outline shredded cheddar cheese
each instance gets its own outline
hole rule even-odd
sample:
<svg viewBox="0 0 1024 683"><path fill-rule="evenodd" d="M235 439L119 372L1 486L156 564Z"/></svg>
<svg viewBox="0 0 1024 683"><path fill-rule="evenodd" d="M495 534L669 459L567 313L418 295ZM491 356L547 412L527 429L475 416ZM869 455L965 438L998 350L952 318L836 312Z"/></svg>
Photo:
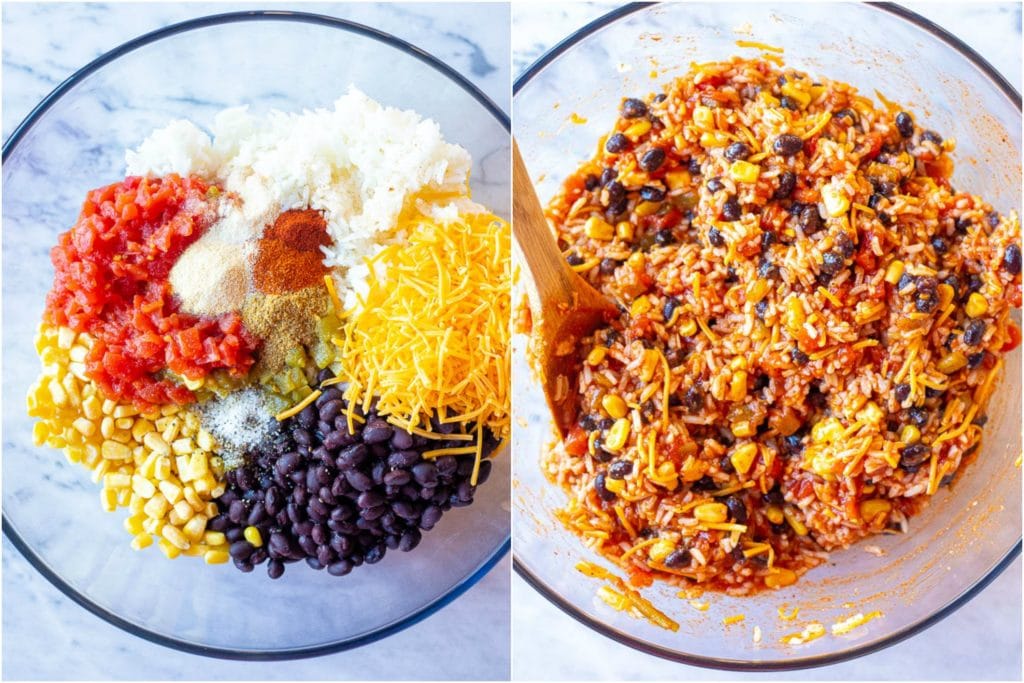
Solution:
<svg viewBox="0 0 1024 683"><path fill-rule="evenodd" d="M465 447L427 451L426 457L453 454L477 454L475 473L479 466L483 440L482 427L488 428L500 441L509 437L511 381L510 374L511 297L510 230L508 223L489 213L463 214L448 220L436 220L415 211L402 216L397 228L406 238L388 245L367 262L369 272L367 290L353 310L346 311L343 340L339 340L339 359L347 386L344 396L350 404L368 410L372 401L377 398L377 411L393 423L415 434L447 440L476 441ZM445 423L476 422L477 434L438 435L431 427L431 415Z"/></svg>

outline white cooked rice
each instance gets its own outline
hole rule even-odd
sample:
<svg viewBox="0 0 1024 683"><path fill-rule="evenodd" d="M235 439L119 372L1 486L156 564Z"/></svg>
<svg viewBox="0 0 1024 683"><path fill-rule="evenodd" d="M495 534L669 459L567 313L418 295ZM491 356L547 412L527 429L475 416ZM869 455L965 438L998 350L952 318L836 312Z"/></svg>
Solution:
<svg viewBox="0 0 1024 683"><path fill-rule="evenodd" d="M210 137L191 122L179 119L152 133L139 147L126 153L127 172L131 175L196 174L241 198L241 210L221 210L222 220L208 232L222 242L244 242L255 237L284 210L309 207L323 211L333 243L325 249L325 265L336 268L343 291L359 290L366 273L361 259L374 253L395 225L405 203L423 191L466 193L472 160L464 148L445 142L438 125L412 111L385 107L353 87L329 109L307 110L299 114L274 111L265 116L254 116L245 106L225 110L216 115ZM439 218L456 212L455 207L426 205L417 201L422 211Z"/></svg>

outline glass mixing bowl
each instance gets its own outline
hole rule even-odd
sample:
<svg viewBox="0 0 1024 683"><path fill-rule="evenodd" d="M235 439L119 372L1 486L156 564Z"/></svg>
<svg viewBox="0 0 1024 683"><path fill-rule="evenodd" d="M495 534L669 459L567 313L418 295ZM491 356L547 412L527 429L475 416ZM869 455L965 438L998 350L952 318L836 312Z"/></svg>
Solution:
<svg viewBox="0 0 1024 683"><path fill-rule="evenodd" d="M473 155L473 197L507 218L509 211L510 146L507 116L457 72L412 45L364 26L326 17L277 11L234 13L185 22L145 35L99 58L58 87L24 121L3 147L3 429L3 530L32 564L70 598L117 626L158 643L201 654L242 659L274 659L324 654L369 642L417 622L459 596L487 572L509 548L509 455L496 454L491 479L479 489L474 506L452 510L413 553L391 553L377 566L360 568L341 580L297 564L279 581L271 581L263 570L245 576L230 565L208 566L190 557L168 562L156 548L133 552L121 524L125 511L110 515L100 510L98 490L83 467L69 463L57 450L33 448L25 394L41 367L33 349L33 339L52 277L48 253L58 233L72 226L87 190L123 178L125 148L137 145L151 130L181 116L206 126L219 109L247 103L254 111L328 106L352 84L384 104L411 109L438 122L447 140L464 146Z"/></svg>
<svg viewBox="0 0 1024 683"><path fill-rule="evenodd" d="M951 489L942 489L924 513L912 520L910 534L879 537L866 542L883 550L882 558L864 551L864 543L831 555L828 563L808 573L792 587L746 599L708 593L709 611L699 613L666 584L643 589L644 596L682 625L676 634L614 610L595 597L601 582L583 576L573 566L583 559L615 570L554 519L553 512L567 500L561 489L546 480L538 465L541 449L552 440L551 422L537 381L516 381L513 403L517 421L513 494L515 567L524 579L571 616L607 636L642 651L683 662L717 668L767 670L822 665L863 654L894 643L936 622L975 595L1019 554L1021 531L1020 469L1013 463L1021 453L1021 349L1007 357L1005 374L989 408L989 423L980 456ZM957 140L955 186L982 195L1003 213L1021 206L1021 97L983 59L954 37L920 17L896 7L870 4L717 4L667 3L624 7L578 31L534 64L515 84L513 104L514 134L543 201L554 195L560 181L593 153L599 136L612 128L622 96L641 96L688 69L690 64L758 52L737 47L737 38L784 46L786 65L851 83L870 96L878 92L911 108L927 126ZM881 610L885 615L840 637L828 635L798 647L779 642L813 619L827 626L854 613ZM517 378L530 377L521 334L516 340L513 369ZM798 620L783 623L776 609L800 607ZM723 628L723 617L743 613L743 624ZM753 643L752 626L763 629L760 643Z"/></svg>

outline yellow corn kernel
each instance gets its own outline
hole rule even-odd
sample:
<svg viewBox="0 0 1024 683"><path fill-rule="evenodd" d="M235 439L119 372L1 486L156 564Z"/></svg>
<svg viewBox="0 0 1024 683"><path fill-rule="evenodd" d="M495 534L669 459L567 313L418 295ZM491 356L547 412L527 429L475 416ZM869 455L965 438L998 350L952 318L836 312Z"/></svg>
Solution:
<svg viewBox="0 0 1024 683"><path fill-rule="evenodd" d="M48 386L51 398L55 406L66 406L69 400L66 390L56 378L51 380Z"/></svg>
<svg viewBox="0 0 1024 683"><path fill-rule="evenodd" d="M171 475L171 461L169 457L165 456L161 456L156 459L154 467L154 475L159 481L167 480Z"/></svg>
<svg viewBox="0 0 1024 683"><path fill-rule="evenodd" d="M144 443L143 439L147 433L153 432L154 428L152 422L143 418L139 418L133 422L131 429L132 438L137 442Z"/></svg>
<svg viewBox="0 0 1024 683"><path fill-rule="evenodd" d="M602 406L609 416L616 419L625 417L628 412L628 408L625 401L619 396L612 394L606 394L602 399Z"/></svg>
<svg viewBox="0 0 1024 683"><path fill-rule="evenodd" d="M218 546L226 544L226 537L224 533L210 530L206 530L203 535L202 539L203 543L209 546Z"/></svg>
<svg viewBox="0 0 1024 683"><path fill-rule="evenodd" d="M786 300L785 310L786 326L793 335L803 329L803 326L806 321L806 315L801 302L795 295Z"/></svg>
<svg viewBox="0 0 1024 683"><path fill-rule="evenodd" d="M173 511L181 521L183 524L194 516L195 512L191 505L185 500L180 500L171 507Z"/></svg>
<svg viewBox="0 0 1024 683"><path fill-rule="evenodd" d="M123 417L121 418L114 418L114 424L116 429L121 430L130 430L133 424L134 420L128 417Z"/></svg>
<svg viewBox="0 0 1024 683"><path fill-rule="evenodd" d="M988 302L983 295L977 292L972 292L969 297L965 309L967 315L973 318L984 316L988 311Z"/></svg>
<svg viewBox="0 0 1024 683"><path fill-rule="evenodd" d="M594 366L599 365L604 359L607 353L607 348L600 346L595 346L588 355L586 361L589 365Z"/></svg>
<svg viewBox="0 0 1024 683"><path fill-rule="evenodd" d="M113 512L117 507L117 491L112 488L105 487L100 492L102 508L108 512Z"/></svg>
<svg viewBox="0 0 1024 683"><path fill-rule="evenodd" d="M127 532L133 535L135 535L143 532L143 523L146 518L141 515L136 515L134 514L124 519L123 524L124 527Z"/></svg>
<svg viewBox="0 0 1024 683"><path fill-rule="evenodd" d="M951 303L954 297L955 293L951 285L944 283L940 283L937 288L938 302L938 309L943 310Z"/></svg>
<svg viewBox="0 0 1024 683"><path fill-rule="evenodd" d="M128 507L130 512L133 516L138 516L142 519L146 518L144 508L147 500L137 496L134 496L130 499Z"/></svg>
<svg viewBox="0 0 1024 683"><path fill-rule="evenodd" d="M692 118L696 126L700 129L707 131L713 130L714 126L714 116L713 112L708 106L698 105L694 109Z"/></svg>
<svg viewBox="0 0 1024 683"><path fill-rule="evenodd" d="M621 479L606 478L605 485L608 490L613 492L617 494L621 494L625 489L625 481Z"/></svg>
<svg viewBox="0 0 1024 683"><path fill-rule="evenodd" d="M697 520L707 523L721 523L726 521L728 517L728 509L725 504L713 502L699 505L694 509L694 515Z"/></svg>
<svg viewBox="0 0 1024 683"><path fill-rule="evenodd" d="M151 498L156 492L156 487L153 482L138 474L132 475L132 490L134 493L142 498L147 499Z"/></svg>
<svg viewBox="0 0 1024 683"><path fill-rule="evenodd" d="M180 529L172 525L165 525L161 532L163 538L180 550L186 550L191 544L189 541Z"/></svg>
<svg viewBox="0 0 1024 683"><path fill-rule="evenodd" d="M650 216L656 214L661 207L661 203L659 202L643 201L635 207L634 212L637 216L642 217Z"/></svg>
<svg viewBox="0 0 1024 683"><path fill-rule="evenodd" d="M203 536L206 529L207 519L204 515L198 514L190 519L182 528L184 535L192 542L198 542Z"/></svg>
<svg viewBox="0 0 1024 683"><path fill-rule="evenodd" d="M675 190L687 187L691 184L692 179L690 173L686 170L675 170L666 173L664 179L669 190Z"/></svg>
<svg viewBox="0 0 1024 683"><path fill-rule="evenodd" d="M102 410L103 414L108 416L112 416L114 410L117 406L116 402L110 399L104 399L102 406Z"/></svg>
<svg viewBox="0 0 1024 683"><path fill-rule="evenodd" d="M747 420L745 420L736 422L731 425L731 430L734 436L738 438L748 438L753 436L757 433L755 427Z"/></svg>
<svg viewBox="0 0 1024 683"><path fill-rule="evenodd" d="M804 536L808 534L808 530L804 523L797 516L795 511L789 506L783 507L783 513L784 517L792 529L800 536Z"/></svg>
<svg viewBox="0 0 1024 683"><path fill-rule="evenodd" d="M912 445L918 443L921 438L921 434L919 428L913 424L908 424L901 430L900 439L901 442L907 445Z"/></svg>
<svg viewBox="0 0 1024 683"><path fill-rule="evenodd" d="M656 562L661 562L676 550L676 544L667 539L660 539L649 548L649 558Z"/></svg>
<svg viewBox="0 0 1024 683"><path fill-rule="evenodd" d="M700 145L705 148L710 148L726 146L730 141L730 137L719 131L702 133L699 139Z"/></svg>
<svg viewBox="0 0 1024 683"><path fill-rule="evenodd" d="M746 371L741 370L734 373L730 381L729 400L736 402L742 401L747 396L747 383L748 375Z"/></svg>
<svg viewBox="0 0 1024 683"><path fill-rule="evenodd" d="M888 515L892 508L891 502L884 499L870 499L861 501L859 508L861 517L866 523L870 523L880 515Z"/></svg>
<svg viewBox="0 0 1024 683"><path fill-rule="evenodd" d="M730 167L730 174L733 179L738 182L749 183L754 183L758 180L761 170L761 166L742 160L736 160Z"/></svg>
<svg viewBox="0 0 1024 683"><path fill-rule="evenodd" d="M144 446L153 452L163 456L169 455L171 451L167 443L157 431L151 431L144 434L143 441Z"/></svg>
<svg viewBox="0 0 1024 683"><path fill-rule="evenodd" d="M102 479L105 487L116 489L131 487L131 479L128 474L121 472L111 472L103 475Z"/></svg>
<svg viewBox="0 0 1024 683"><path fill-rule="evenodd" d="M827 213L832 217L837 217L845 214L850 209L850 200L846 195L841 188L835 185L830 184L822 187L821 192L822 200L825 206Z"/></svg>
<svg viewBox="0 0 1024 683"><path fill-rule="evenodd" d="M607 437L604 441L603 446L606 450L617 451L621 450L625 445L630 434L631 428L629 420L625 418L618 418L609 431Z"/></svg>
<svg viewBox="0 0 1024 683"><path fill-rule="evenodd" d="M206 429L200 429L196 436L196 442L200 449L207 451L212 451L215 449L216 445L214 438Z"/></svg>
<svg viewBox="0 0 1024 683"><path fill-rule="evenodd" d="M143 529L148 533L159 536L165 524L163 520L151 518L147 518L143 523Z"/></svg>
<svg viewBox="0 0 1024 683"><path fill-rule="evenodd" d="M862 410L857 415L858 419L861 419L873 424L879 423L885 417L884 413L874 401L868 401Z"/></svg>
<svg viewBox="0 0 1024 683"><path fill-rule="evenodd" d="M784 95L797 102L801 108L805 108L811 101L811 94L798 86L797 82L792 81L788 81L780 87L780 92Z"/></svg>
<svg viewBox="0 0 1024 683"><path fill-rule="evenodd" d="M945 374L951 374L961 369L966 366L968 361L966 357L963 353L957 351L948 353L941 358L936 365L936 369Z"/></svg>
<svg viewBox="0 0 1024 683"><path fill-rule="evenodd" d="M172 453L176 455L187 455L194 452L194 446L193 441L189 438L185 437L174 440L171 444Z"/></svg>
<svg viewBox="0 0 1024 683"><path fill-rule="evenodd" d="M98 420L102 416L101 401L95 396L91 396L82 401L82 413L85 418L92 421Z"/></svg>
<svg viewBox="0 0 1024 683"><path fill-rule="evenodd" d="M614 237L615 231L611 225L599 217L595 216L591 216L585 223L584 230L586 236L592 239L603 241L609 241Z"/></svg>
<svg viewBox="0 0 1024 683"><path fill-rule="evenodd" d="M618 222L615 227L615 233L620 239L627 240L632 240L634 236L635 232L633 224L630 221L624 220Z"/></svg>
<svg viewBox="0 0 1024 683"><path fill-rule="evenodd" d="M658 351L651 349L644 349L643 356L640 368L639 378L642 382L646 383L651 381L660 362L660 355Z"/></svg>
<svg viewBox="0 0 1024 683"><path fill-rule="evenodd" d="M891 285L896 285L899 281L904 271L905 266L903 261L897 259L890 262L885 273L884 280Z"/></svg>
<svg viewBox="0 0 1024 683"><path fill-rule="evenodd" d="M114 460L126 460L131 458L131 450L125 444L110 440L105 440L101 446L101 454L103 458Z"/></svg>
<svg viewBox="0 0 1024 683"><path fill-rule="evenodd" d="M691 337L695 335L698 327L696 321L692 317L678 323L678 332L684 337Z"/></svg>
<svg viewBox="0 0 1024 683"><path fill-rule="evenodd" d="M229 558L229 553L225 550L208 550L203 556L206 564L220 564L228 562Z"/></svg>
<svg viewBox="0 0 1024 683"><path fill-rule="evenodd" d="M161 519L165 516L171 505L161 492L151 497L144 507L144 511L147 516L153 519Z"/></svg>
<svg viewBox="0 0 1024 683"><path fill-rule="evenodd" d="M135 535L130 544L133 550L139 551L151 545L153 542L152 536L149 534L144 532L140 532Z"/></svg>
<svg viewBox="0 0 1024 683"><path fill-rule="evenodd" d="M209 472L208 463L208 457L206 453L202 451L196 451L191 454L189 462L189 470L194 478L199 478L203 477Z"/></svg>
<svg viewBox="0 0 1024 683"><path fill-rule="evenodd" d="M252 545L257 548L261 547L263 544L262 536L258 528L254 526L247 526L244 530L243 535L246 541L247 541Z"/></svg>
<svg viewBox="0 0 1024 683"><path fill-rule="evenodd" d="M630 307L630 315L636 317L644 314L651 310L652 304L648 297L642 295L633 301Z"/></svg>
<svg viewBox="0 0 1024 683"><path fill-rule="evenodd" d="M188 436L194 436L200 428L200 424L198 416L194 413L190 412L183 412L183 423L182 427L183 433Z"/></svg>
<svg viewBox="0 0 1024 683"><path fill-rule="evenodd" d="M208 547L198 543L193 543L190 547L182 552L183 555L193 557L203 556L209 549Z"/></svg>
<svg viewBox="0 0 1024 683"><path fill-rule="evenodd" d="M767 281L759 278L752 281L746 288L746 297L748 302L756 304L763 300L770 290L770 286Z"/></svg>
<svg viewBox="0 0 1024 683"><path fill-rule="evenodd" d="M76 333L69 328L59 327L57 331L56 339L57 345L60 349L68 350L72 348L74 344Z"/></svg>
<svg viewBox="0 0 1024 683"><path fill-rule="evenodd" d="M795 583L797 579L797 575L791 570L784 568L776 567L776 572L766 576L764 582L767 587L775 589L789 586Z"/></svg>
<svg viewBox="0 0 1024 683"><path fill-rule="evenodd" d="M737 472L741 474L746 474L750 469L758 453L758 446L754 443L747 442L737 447L730 456L730 460Z"/></svg>
<svg viewBox="0 0 1024 683"><path fill-rule="evenodd" d="M157 544L159 548L168 559L175 559L181 554L181 550L165 538L161 538Z"/></svg>
<svg viewBox="0 0 1024 683"><path fill-rule="evenodd" d="M812 427L811 434L812 440L816 443L830 443L836 440L843 433L844 429L839 420L833 417L829 417L819 421Z"/></svg>
<svg viewBox="0 0 1024 683"><path fill-rule="evenodd" d="M777 505L768 505L765 511L766 516L772 524L780 524L786 519L782 508Z"/></svg>
<svg viewBox="0 0 1024 683"><path fill-rule="evenodd" d="M627 259L627 263L633 270L639 270L643 268L645 264L645 256L643 252L637 251L631 254Z"/></svg>
<svg viewBox="0 0 1024 683"><path fill-rule="evenodd" d="M641 137L650 131L652 127L652 124L650 120L645 118L640 120L626 128L623 132L624 135L632 141L635 142Z"/></svg>
<svg viewBox="0 0 1024 683"><path fill-rule="evenodd" d="M83 417L78 417L72 423L72 427L85 437L92 437L96 432L96 427L94 423Z"/></svg>

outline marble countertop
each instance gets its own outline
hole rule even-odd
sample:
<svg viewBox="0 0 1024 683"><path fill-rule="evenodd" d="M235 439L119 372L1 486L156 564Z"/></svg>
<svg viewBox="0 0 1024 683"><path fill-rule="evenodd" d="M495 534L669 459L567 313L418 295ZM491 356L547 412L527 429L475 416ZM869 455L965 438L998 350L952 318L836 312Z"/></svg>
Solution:
<svg viewBox="0 0 1024 683"><path fill-rule="evenodd" d="M809 670L746 677L785 680L936 680L1017 679L1021 677L1021 557L978 596L945 620L920 634L880 652L845 663ZM518 576L513 577L513 669L516 680L606 679L611 680L731 680L739 674L689 667L640 653L590 630L556 608ZM910 3L905 5L957 35L992 63L1018 91L1021 87L1021 8L1020 4ZM618 3L518 3L513 5L513 74L515 78L552 46L590 21L617 7Z"/></svg>
<svg viewBox="0 0 1024 683"><path fill-rule="evenodd" d="M507 679L509 675L510 561L508 556L460 599L420 623L389 638L352 651L314 659L271 663L249 663L217 660L177 652L131 636L77 606L35 571L5 537L3 541L3 679L249 679ZM99 55L146 32L190 18L239 9L294 9L345 18L394 34L440 58L481 88L503 111L510 111L508 6L503 4L473 5L343 3L291 4L84 4L15 4L3 7L3 135L5 139L37 103L64 79Z"/></svg>

